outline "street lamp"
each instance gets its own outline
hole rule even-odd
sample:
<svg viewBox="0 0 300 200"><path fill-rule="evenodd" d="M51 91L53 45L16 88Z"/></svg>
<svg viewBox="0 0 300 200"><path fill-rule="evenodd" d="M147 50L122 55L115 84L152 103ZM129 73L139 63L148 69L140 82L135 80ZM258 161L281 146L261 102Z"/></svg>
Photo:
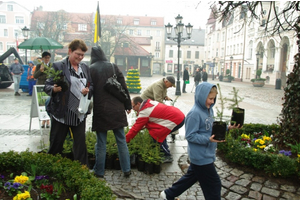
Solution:
<svg viewBox="0 0 300 200"><path fill-rule="evenodd" d="M256 79L258 79L257 72L258 71L259 59L260 54L259 51L258 51L256 55L257 59L256 72L256 77L255 75Z"/></svg>
<svg viewBox="0 0 300 200"><path fill-rule="evenodd" d="M215 61L215 57L213 60L213 65L212 76L212 80L214 80L214 73Z"/></svg>
<svg viewBox="0 0 300 200"><path fill-rule="evenodd" d="M182 22L183 17L178 14L179 15L175 18L176 22L176 27L174 27L174 30L177 37L171 37L172 29L172 25L169 23L166 25L165 26L167 34L167 38L170 39L175 40L173 41L177 42L178 50L178 59L177 76L176 91L175 95L181 95L180 86L180 73L179 75L180 67L180 46L181 42L191 38L191 35L193 26L189 23L185 26L186 28L187 37L182 37L183 33L184 24Z"/></svg>
<svg viewBox="0 0 300 200"><path fill-rule="evenodd" d="M22 33L24 37L24 41L26 41L28 38L28 36L30 29L25 26L22 30L21 28L22 32ZM25 64L27 64L27 49L25 49Z"/></svg>
<svg viewBox="0 0 300 200"><path fill-rule="evenodd" d="M230 77L229 78L231 83L231 79L232 69L232 63L233 57L231 55L230 59L231 63L230 61Z"/></svg>

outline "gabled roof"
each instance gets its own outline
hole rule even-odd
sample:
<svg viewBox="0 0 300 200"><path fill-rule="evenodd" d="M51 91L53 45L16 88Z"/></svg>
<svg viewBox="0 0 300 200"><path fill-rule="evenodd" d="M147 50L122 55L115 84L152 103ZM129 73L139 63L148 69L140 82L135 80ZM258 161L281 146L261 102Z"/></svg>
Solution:
<svg viewBox="0 0 300 200"><path fill-rule="evenodd" d="M121 41L123 43L127 42L128 44L129 42L129 47L124 47L118 46L115 51L114 54L116 56L145 56L149 55L149 52L147 51L138 44L135 42L130 38L122 38Z"/></svg>
<svg viewBox="0 0 300 200"><path fill-rule="evenodd" d="M149 26L154 27L163 27L165 26L164 21L164 17L158 17L140 16L134 16L110 15L101 15L101 19L105 19L104 20L107 18L109 19L113 18L120 19L122 20L122 24L119 25L129 26L141 26L145 27ZM139 21L138 25L135 25L134 22L135 21ZM150 23L155 21L156 23L157 24L153 25Z"/></svg>

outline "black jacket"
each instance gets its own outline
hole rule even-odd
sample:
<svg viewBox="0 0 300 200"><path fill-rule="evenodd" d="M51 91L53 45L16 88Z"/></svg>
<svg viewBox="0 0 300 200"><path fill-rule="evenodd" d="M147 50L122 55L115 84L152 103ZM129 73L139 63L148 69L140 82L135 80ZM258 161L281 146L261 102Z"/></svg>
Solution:
<svg viewBox="0 0 300 200"><path fill-rule="evenodd" d="M118 82L122 85L129 97L129 98L125 103L121 103L120 101L110 94L104 89L104 85L109 77L113 76L112 64L108 62L106 57L102 49L98 46L99 47L93 47L91 51L91 65L90 67L91 75L94 86L93 102L94 102L93 110L93 114L92 131L105 131L128 126L127 117L125 111L127 110L131 110L132 108L130 96L126 85L124 76L117 66L118 65L113 64L117 78Z"/></svg>
<svg viewBox="0 0 300 200"><path fill-rule="evenodd" d="M185 69L184 71L183 78L184 82L186 80L189 80L189 75L188 70Z"/></svg>
<svg viewBox="0 0 300 200"><path fill-rule="evenodd" d="M52 94L52 90L54 83L53 78L48 78L45 83L44 90L48 95L52 97L50 103L47 107L46 110L53 115L58 118L62 118L67 112L68 105L70 92L71 82L71 77L70 72L67 65L67 60L68 58L64 59L64 60L53 63L52 67L57 71L62 69L62 74L64 75L64 79L68 84L69 86L67 90L63 92L53 93ZM88 98L91 99L93 91L93 85L92 80L90 74L90 70L88 66L84 63L79 63L80 66L87 78L87 82L91 83L90 84L89 89L89 94Z"/></svg>

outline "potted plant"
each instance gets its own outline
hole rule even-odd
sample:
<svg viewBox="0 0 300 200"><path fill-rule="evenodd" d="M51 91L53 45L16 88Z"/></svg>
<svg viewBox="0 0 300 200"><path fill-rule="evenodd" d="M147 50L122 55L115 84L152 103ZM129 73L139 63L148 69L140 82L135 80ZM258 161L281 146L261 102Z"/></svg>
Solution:
<svg viewBox="0 0 300 200"><path fill-rule="evenodd" d="M234 78L234 77L229 74L231 74L230 71L231 73L230 69L226 69L226 75L224 76L222 76L222 81L225 82L230 82L235 79ZM221 79L220 80L221 82Z"/></svg>
<svg viewBox="0 0 300 200"><path fill-rule="evenodd" d="M241 127L244 123L245 110L244 109L239 107L239 103L244 99L237 95L239 90L238 90L234 87L233 86L233 91L230 93L229 94L234 96L231 98L225 98L226 101L231 102L229 105L228 109L232 109L231 122L232 126L234 124L238 125L239 123Z"/></svg>
<svg viewBox="0 0 300 200"><path fill-rule="evenodd" d="M219 110L217 107L217 117L214 118L219 120L218 121L214 121L213 124L212 131L212 135L215 135L214 139L219 140L225 140L226 131L227 127L227 124L224 120L223 122L224 117L223 114L226 101L226 99L222 97L221 89L219 84L217 84L218 90L218 94L219 98L218 99L220 103L221 108Z"/></svg>
<svg viewBox="0 0 300 200"><path fill-rule="evenodd" d="M57 84L57 85L62 87L62 91L64 92L69 89L69 84L62 72L62 70L55 70L54 68L50 68L45 71L46 75L47 73L47 78L53 78L54 83Z"/></svg>
<svg viewBox="0 0 300 200"><path fill-rule="evenodd" d="M252 79L251 80L252 83L254 87L263 87L265 84L266 79L260 77L262 73L262 69L258 69L256 72L256 78Z"/></svg>

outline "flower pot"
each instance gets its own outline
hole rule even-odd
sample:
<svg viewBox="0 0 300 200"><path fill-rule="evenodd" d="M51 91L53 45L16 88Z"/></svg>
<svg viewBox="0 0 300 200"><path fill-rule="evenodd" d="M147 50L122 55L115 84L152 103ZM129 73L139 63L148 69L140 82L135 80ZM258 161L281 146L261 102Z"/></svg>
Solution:
<svg viewBox="0 0 300 200"><path fill-rule="evenodd" d="M92 156L90 157L89 155L88 159L89 169L93 169L93 168L95 164L96 158Z"/></svg>
<svg viewBox="0 0 300 200"><path fill-rule="evenodd" d="M236 125L240 124L240 127L243 126L244 122L245 110L241 108L234 108L232 111L231 120L231 124L232 126L235 122Z"/></svg>
<svg viewBox="0 0 300 200"><path fill-rule="evenodd" d="M138 157L137 165L138 171L144 171L145 169L145 162L143 160L142 161L140 157Z"/></svg>
<svg viewBox="0 0 300 200"><path fill-rule="evenodd" d="M153 170L154 166L153 165L155 164L151 163L145 163L145 168L144 172L147 174L153 174Z"/></svg>
<svg viewBox="0 0 300 200"><path fill-rule="evenodd" d="M263 87L265 85L265 81L263 80L256 80L252 82L253 86L256 87Z"/></svg>
<svg viewBox="0 0 300 200"><path fill-rule="evenodd" d="M154 163L153 168L154 173L155 173L159 174L161 171L161 164L155 164Z"/></svg>
<svg viewBox="0 0 300 200"><path fill-rule="evenodd" d="M213 124L212 131L212 135L215 135L214 139L217 140L225 140L226 130L226 123L222 121L214 121Z"/></svg>
<svg viewBox="0 0 300 200"><path fill-rule="evenodd" d="M108 169L113 169L114 167L114 160L115 160L113 156L106 156L105 168Z"/></svg>
<svg viewBox="0 0 300 200"><path fill-rule="evenodd" d="M138 166L137 165L137 154L133 154L131 155L130 156L130 160L131 168Z"/></svg>
<svg viewBox="0 0 300 200"><path fill-rule="evenodd" d="M114 159L114 169L116 170L120 170L121 168L119 158L115 158L117 159Z"/></svg>
<svg viewBox="0 0 300 200"><path fill-rule="evenodd" d="M69 88L69 84L66 78L64 76L60 78L60 80L55 81L55 85L56 83L57 85L62 87L62 91L64 92L68 90Z"/></svg>

